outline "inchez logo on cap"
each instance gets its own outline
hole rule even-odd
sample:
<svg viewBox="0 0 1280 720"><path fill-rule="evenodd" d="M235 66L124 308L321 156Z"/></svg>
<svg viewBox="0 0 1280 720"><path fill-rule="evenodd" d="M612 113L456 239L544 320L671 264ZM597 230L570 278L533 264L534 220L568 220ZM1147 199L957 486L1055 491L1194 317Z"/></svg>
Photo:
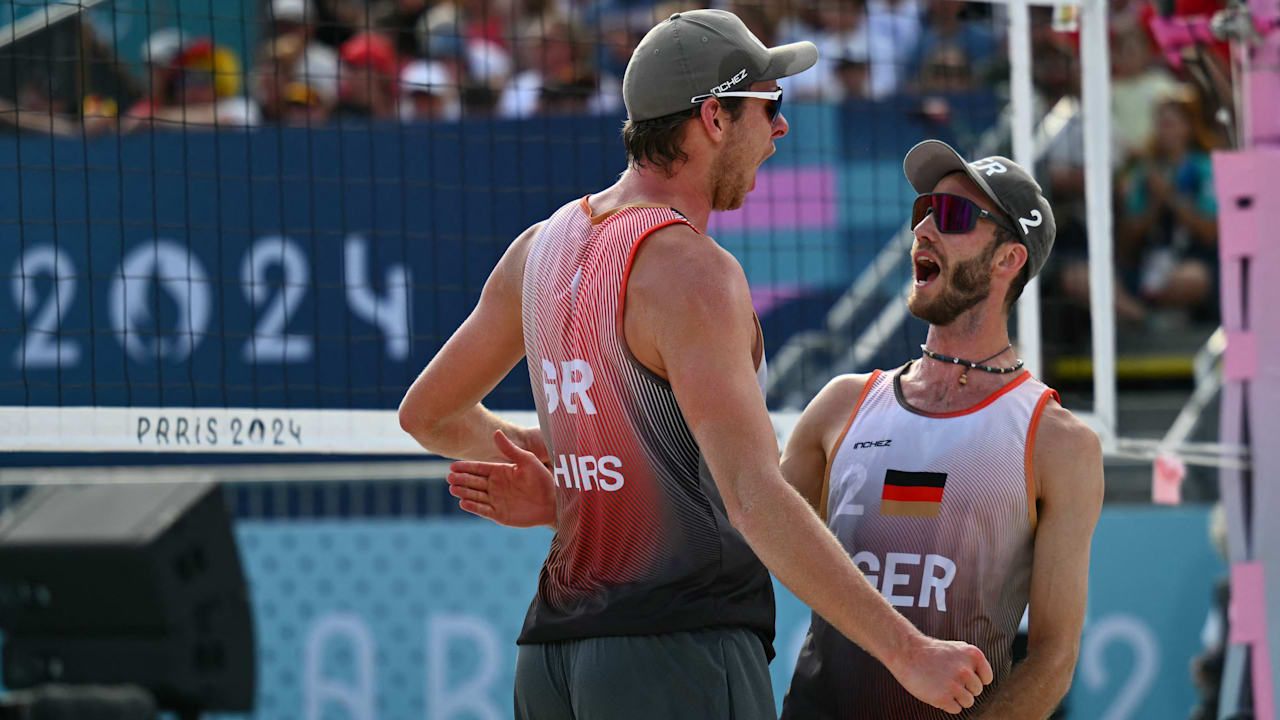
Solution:
<svg viewBox="0 0 1280 720"><path fill-rule="evenodd" d="M710 89L709 91L712 95L728 90L746 78L748 70L744 68L728 81L725 82Z"/></svg>

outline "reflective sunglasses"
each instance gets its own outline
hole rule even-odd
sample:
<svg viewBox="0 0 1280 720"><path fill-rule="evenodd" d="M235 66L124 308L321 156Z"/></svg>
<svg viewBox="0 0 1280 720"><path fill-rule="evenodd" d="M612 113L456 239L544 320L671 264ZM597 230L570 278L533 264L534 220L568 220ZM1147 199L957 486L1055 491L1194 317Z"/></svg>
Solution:
<svg viewBox="0 0 1280 720"><path fill-rule="evenodd" d="M783 91L780 87L779 89L772 91L731 91L711 93L694 96L690 102L697 104L705 101L713 97L719 98L728 97L740 97L766 99L770 101L765 108L771 125L775 124L781 112Z"/></svg>
<svg viewBox="0 0 1280 720"><path fill-rule="evenodd" d="M938 231L945 234L967 233L975 229L978 219L986 219L1009 231L1020 239L1021 235L1002 219L978 206L975 202L965 197L943 193L920 194L914 202L911 227L915 228L927 215L932 214Z"/></svg>

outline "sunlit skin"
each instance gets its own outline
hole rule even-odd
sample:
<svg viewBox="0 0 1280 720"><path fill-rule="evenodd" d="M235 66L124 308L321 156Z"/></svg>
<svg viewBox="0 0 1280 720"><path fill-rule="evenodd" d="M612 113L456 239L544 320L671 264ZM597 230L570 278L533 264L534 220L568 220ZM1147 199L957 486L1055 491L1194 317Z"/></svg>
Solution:
<svg viewBox="0 0 1280 720"><path fill-rule="evenodd" d="M736 122L734 131L730 132L724 148L715 158L711 166L712 196L712 209L717 211L737 209L743 205L747 194L754 188L756 174L759 168L775 151L773 141L787 132L788 128L785 118L781 114L771 127L767 116L770 101L752 98L747 98L748 106ZM773 91L777 89L776 82L752 84L751 90ZM762 138L767 138L767 150L761 157Z"/></svg>
<svg viewBox="0 0 1280 720"><path fill-rule="evenodd" d="M774 143L790 130L785 116L770 122L771 100L743 97L736 118L714 97L703 102L681 126L680 151L688 158L674 163L669 172L635 159L614 185L583 200L591 216L638 203L676 208L687 223L670 223L648 234L634 255L627 275L621 333L633 359L668 382L722 497L728 519L777 578L846 637L878 658L912 695L953 715L970 706L994 676L980 650L963 642L924 637L862 574L803 497L787 483L778 466L776 435L766 413L758 381L759 329L744 271L736 259L705 233L711 211L742 207L762 163L774 153ZM473 313L432 360L407 393L400 409L401 426L434 453L472 459L451 465L450 490L464 510L510 526L558 525L557 502L540 429L516 428L477 404L524 355L522 308L524 264L541 222L517 238L492 274ZM775 81L760 81L743 89L761 93L777 89Z"/></svg>
<svg viewBox="0 0 1280 720"><path fill-rule="evenodd" d="M989 219L980 219L969 233L941 234L930 213L913 228L914 239L911 254L917 276L907 302L912 314L930 323L926 344L935 352L968 359L986 358L1009 344L1008 313L1003 303L1009 287L1026 261L1026 248L1019 242L994 243L997 226ZM1004 381L1003 376L970 372L967 386L959 386L956 380L965 368L936 362L915 363L903 376L904 388L916 384L965 396L986 394ZM1005 214L965 174L956 172L938 181L933 191L961 196L974 201L983 209L998 216ZM1016 360L1016 352L1011 348L991 358L986 364L1000 367L1012 365ZM945 375L950 381L939 383L927 382L937 375ZM930 271L930 262L937 266L937 272Z"/></svg>
<svg viewBox="0 0 1280 720"><path fill-rule="evenodd" d="M1091 537L1101 504L1103 483L1100 445L1096 435L1057 403L1048 403L1040 419L1028 474L1028 490L1038 512L1030 592L1031 622L1027 657L986 700L981 719L1030 720L1046 717L1068 689L1075 664L1084 614ZM1027 250L1019 241L995 244L994 223L981 219L970 233L941 234L929 215L914 227L913 259L918 279L910 294L910 310L920 316L946 315L947 323L930 325L928 345L935 350L958 357L979 358L996 352L1008 343L1005 295L1027 260ZM462 509L504 524L518 526L555 523L556 500L551 474L537 455L524 451L497 432L495 440L507 463L455 463L447 480ZM849 412L861 396L869 375L838 375L807 406L789 439L781 463L784 478L814 511L820 507L823 476L843 435ZM925 413L945 413L970 408L1014 379L1014 374L971 373L967 385L956 382L964 367L922 359L900 375L904 400ZM994 676L975 648L967 649L978 654L975 675L950 689L950 698L934 705L954 714L971 705ZM932 190L967 197L989 212L998 210L963 173L946 176ZM702 176L704 188L740 186L744 171L754 177L750 162L725 162L726 171ZM735 343L716 339L688 362L704 370L706 353L715 352L719 366L735 359L722 348L747 343L745 331ZM718 413L691 427L712 428L735 440L744 434L746 414L736 416L740 422L726 423ZM660 280L676 273L684 283L705 290L712 287L700 281L712 273L686 273L683 263L652 272ZM721 313L697 326L693 335L715 332L719 325L732 326L729 314ZM673 255L694 242L694 237L675 238L664 250ZM991 365L1012 366L1015 354L1010 349L989 360ZM646 296L651 302L681 288L676 282ZM627 336L633 352L645 333L628 329ZM698 220L705 222L709 200L716 192L706 191ZM792 524L780 532L780 541L799 536ZM724 133L708 133L706 139L728 143ZM743 457L757 447L749 443L736 449ZM706 121L713 112L703 109L704 127L721 127ZM879 618L902 619L894 610ZM805 552L815 553L822 548L806 544ZM668 311L657 324L680 313ZM779 514L774 505L768 505L771 517ZM679 344L687 343L687 326ZM753 155L736 151L728 157ZM875 588L850 587L875 593Z"/></svg>
<svg viewBox="0 0 1280 720"><path fill-rule="evenodd" d="M705 232L711 212L741 208L747 194L755 185L755 176L761 164L774 153L774 142L789 133L789 124L783 112L771 126L767 112L770 101L756 98L744 98L744 110L735 121L715 98L702 103L701 112L686 126L683 147L688 159L677 166L675 176L667 177L660 172L628 169L615 185L592 196L592 207L612 207L630 202L648 202L676 207L698 229ZM746 90L764 92L778 89L777 81L754 82Z"/></svg>

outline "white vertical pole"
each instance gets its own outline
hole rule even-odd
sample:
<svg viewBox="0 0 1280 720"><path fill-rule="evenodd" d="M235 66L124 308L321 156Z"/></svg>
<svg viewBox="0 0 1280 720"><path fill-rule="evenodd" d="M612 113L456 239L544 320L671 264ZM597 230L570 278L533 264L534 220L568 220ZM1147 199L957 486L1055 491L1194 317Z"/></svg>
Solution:
<svg viewBox="0 0 1280 720"><path fill-rule="evenodd" d="M1030 172L1034 171L1033 131L1035 104L1032 84L1029 10L1026 0L1011 0L1009 7L1009 47L1012 123L1012 159ZM1019 355L1033 375L1042 377L1041 329L1040 324L1040 285L1038 277L1033 277L1027 284L1018 303L1017 343Z"/></svg>
<svg viewBox="0 0 1280 720"><path fill-rule="evenodd" d="M1084 0L1081 6L1081 42L1083 121L1088 248L1095 415L1102 425L1104 450L1111 446L1117 431L1114 288L1113 263L1110 98L1110 72L1107 27L1107 0Z"/></svg>

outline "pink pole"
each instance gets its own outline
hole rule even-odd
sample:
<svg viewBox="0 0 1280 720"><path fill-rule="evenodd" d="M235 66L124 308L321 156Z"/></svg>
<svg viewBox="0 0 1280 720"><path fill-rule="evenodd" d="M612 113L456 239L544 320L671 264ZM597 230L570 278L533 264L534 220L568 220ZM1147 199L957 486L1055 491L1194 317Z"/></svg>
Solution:
<svg viewBox="0 0 1280 720"><path fill-rule="evenodd" d="M1223 679L1221 711L1228 713L1241 696L1244 682L1252 687L1254 718L1277 720L1275 690L1280 681L1280 629L1280 476L1280 341L1280 280L1280 243L1276 236L1280 223L1280 32L1275 29L1280 17L1280 0L1249 0L1253 24L1263 35L1261 43L1233 42L1240 98L1240 151L1214 153L1214 176L1219 206L1222 322L1228 338L1224 366L1226 374L1221 417L1221 442L1231 445L1248 443L1252 464L1251 471L1224 470L1220 477L1222 499L1228 515L1231 566L1230 651Z"/></svg>

